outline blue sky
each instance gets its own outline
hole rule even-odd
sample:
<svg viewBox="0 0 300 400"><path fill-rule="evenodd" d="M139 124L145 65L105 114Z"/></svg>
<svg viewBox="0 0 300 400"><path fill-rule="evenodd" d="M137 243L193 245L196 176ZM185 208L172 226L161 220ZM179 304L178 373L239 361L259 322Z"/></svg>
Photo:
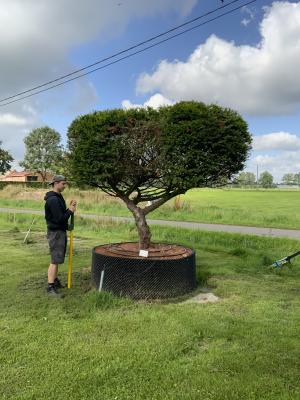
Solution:
<svg viewBox="0 0 300 400"><path fill-rule="evenodd" d="M149 105L156 107L182 100L194 100L213 102L236 109L248 122L250 131L254 137L254 146L246 169L256 173L257 164L260 172L268 169L278 182L285 172L300 172L300 134L299 130L300 80L300 5L298 1L270 1L258 0L251 5L134 57L49 92L0 108L0 138L4 147L10 150L17 161L22 159L24 152L23 138L33 128L47 124L61 133L64 143L68 126L76 116L96 110ZM0 84L2 97L13 94L86 65L130 46L222 5L221 0L118 0L94 0L76 1L76 8L71 0L64 0L51 2L28 0L25 5L21 0L0 1L0 48L2 56L0 68ZM238 1L228 9L247 3Z"/></svg>

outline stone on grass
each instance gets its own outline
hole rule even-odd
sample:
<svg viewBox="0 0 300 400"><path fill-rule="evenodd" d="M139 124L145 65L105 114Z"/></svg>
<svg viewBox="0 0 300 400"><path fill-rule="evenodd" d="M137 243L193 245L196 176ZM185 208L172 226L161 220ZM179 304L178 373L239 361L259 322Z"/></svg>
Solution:
<svg viewBox="0 0 300 400"><path fill-rule="evenodd" d="M201 293L183 302L182 304L193 303L203 304L208 303L215 303L219 301L220 299L212 293Z"/></svg>

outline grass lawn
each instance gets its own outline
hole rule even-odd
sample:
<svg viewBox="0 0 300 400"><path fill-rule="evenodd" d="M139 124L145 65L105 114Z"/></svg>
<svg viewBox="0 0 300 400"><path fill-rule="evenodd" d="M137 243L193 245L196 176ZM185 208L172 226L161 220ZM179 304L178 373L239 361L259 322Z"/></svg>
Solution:
<svg viewBox="0 0 300 400"><path fill-rule="evenodd" d="M153 227L154 240L181 243L195 248L197 253L197 272L199 282L221 298L219 303L205 305L195 304L133 302L89 289L89 274L86 270L91 260L91 247L101 243L136 239L135 227L127 224L107 224L79 220L75 231L74 286L71 290L64 289L66 296L64 300L48 299L45 293L46 274L48 259L43 217L37 217L29 244L22 243L32 218L27 215L0 214L0 273L1 277L0 304L0 375L1 399L30 399L181 400L299 399L300 391L300 258L290 267L276 272L268 267L271 262L299 248L299 243L293 240L266 238L160 227ZM66 280L67 264L61 268L62 279Z"/></svg>
<svg viewBox="0 0 300 400"><path fill-rule="evenodd" d="M180 197L179 207L175 208L175 200L173 199L148 216L148 218L158 219L191 221L269 227L300 229L300 190L294 190L286 191L277 189L263 190L210 189L195 189L188 191L186 195ZM99 191L81 191L74 189L65 191L66 199L76 198L79 204L78 211L82 213L92 213L100 215L123 216L131 216L125 205L120 201L105 195ZM22 208L43 209L44 203L43 198L45 191L25 190L19 187L9 186L0 192L0 207L15 207Z"/></svg>

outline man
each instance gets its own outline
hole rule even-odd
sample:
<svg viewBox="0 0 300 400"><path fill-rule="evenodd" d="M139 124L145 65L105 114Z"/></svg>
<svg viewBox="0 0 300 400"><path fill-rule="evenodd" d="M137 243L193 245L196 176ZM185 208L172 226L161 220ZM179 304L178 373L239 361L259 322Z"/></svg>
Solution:
<svg viewBox="0 0 300 400"><path fill-rule="evenodd" d="M67 239L68 221L70 217L76 210L76 201L72 199L68 209L67 210L65 201L61 193L63 192L67 184L66 179L63 175L57 175L53 177L51 184L52 186L52 190L46 193L44 200L45 200L45 217L47 225L47 237L49 244L51 258L51 262L48 269L48 284L47 291L50 296L60 298L65 297L60 293L56 290L64 287L61 283L57 276L58 274L58 265L64 263L67 244Z"/></svg>

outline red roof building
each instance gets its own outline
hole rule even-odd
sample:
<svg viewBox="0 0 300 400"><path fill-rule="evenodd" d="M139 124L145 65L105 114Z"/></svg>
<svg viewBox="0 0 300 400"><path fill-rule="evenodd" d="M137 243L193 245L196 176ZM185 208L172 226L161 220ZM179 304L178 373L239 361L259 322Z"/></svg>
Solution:
<svg viewBox="0 0 300 400"><path fill-rule="evenodd" d="M13 170L8 172L0 177L1 182L2 181L9 182L42 182L42 178L40 174L28 171L17 171ZM51 181L53 175L47 174L47 178L46 181Z"/></svg>

